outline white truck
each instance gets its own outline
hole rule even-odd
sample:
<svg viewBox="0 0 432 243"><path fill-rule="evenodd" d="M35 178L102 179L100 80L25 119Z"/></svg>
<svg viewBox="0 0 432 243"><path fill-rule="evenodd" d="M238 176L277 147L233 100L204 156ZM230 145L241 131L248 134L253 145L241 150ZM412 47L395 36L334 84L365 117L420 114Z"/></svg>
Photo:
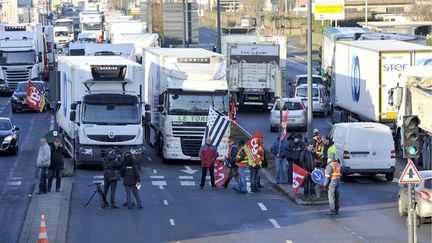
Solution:
<svg viewBox="0 0 432 243"><path fill-rule="evenodd" d="M143 153L142 102L142 69L140 65L123 57L115 56L60 56L58 62L58 70L60 74L60 102L56 115L59 130L58 132L65 142L65 147L74 161L75 165L88 164L101 164L108 148L117 147L122 153L131 152L141 162Z"/></svg>
<svg viewBox="0 0 432 243"><path fill-rule="evenodd" d="M135 49L136 61L141 64L142 56L142 52L143 48L150 47L159 47L159 35L154 33L150 34L151 33L133 34L128 34L122 33L124 34L116 34L112 37L114 37L111 41L112 44L122 44L131 43L133 44Z"/></svg>
<svg viewBox="0 0 432 243"><path fill-rule="evenodd" d="M68 31L68 34L71 40L73 40L75 39L74 32L74 24L73 19L67 18L61 18L63 19L59 19L55 20L54 25L57 27L66 27Z"/></svg>
<svg viewBox="0 0 432 243"><path fill-rule="evenodd" d="M389 105L393 106L398 112L396 123L398 140L400 144L403 149L403 117L407 115L417 115L420 121L419 125L420 131L420 141L421 151L420 160L414 160L417 162L421 162L424 170L432 170L432 110L428 109L428 105L432 104L432 70L431 66L417 66L408 68L401 76L397 85L393 86L389 94ZM432 58L428 58L428 62L432 63Z"/></svg>
<svg viewBox="0 0 432 243"><path fill-rule="evenodd" d="M388 93L391 88L396 86L399 73L403 71L410 66L416 66L428 64L429 59L432 54L432 47L399 41L393 40L366 40L362 41L350 41L346 42L340 41L336 43L336 49L335 64L331 90L332 104L332 119L333 123L354 121L368 121L384 123L394 128L394 123L398 113L395 107L388 105Z"/></svg>
<svg viewBox="0 0 432 243"><path fill-rule="evenodd" d="M49 72L48 61L48 50L45 36L43 33L42 25L38 24L25 24L21 25L0 25L0 92L5 93L13 92L18 82L27 81L31 79L35 79L47 81Z"/></svg>
<svg viewBox="0 0 432 243"><path fill-rule="evenodd" d="M207 50L196 48L144 48L142 65L144 69L144 84L146 92L143 98L146 102L145 125L145 139L151 146L156 146L157 152L163 159L184 160L199 160L198 156L205 130L209 107L211 106L225 114L228 112L228 87L225 78L225 59L222 55ZM219 159L223 159L228 154L228 140L229 130L224 135L218 147Z"/></svg>
<svg viewBox="0 0 432 243"><path fill-rule="evenodd" d="M280 46L276 44L260 43L228 43L227 50L228 74L229 89L240 108L246 105L260 106L264 109L271 109L275 101L275 92L276 80L281 77L280 60Z"/></svg>
<svg viewBox="0 0 432 243"><path fill-rule="evenodd" d="M54 41L58 49L61 48L68 47L70 42L74 41L73 40L70 36L69 33L68 28L63 26L55 26L53 32L54 30Z"/></svg>
<svg viewBox="0 0 432 243"><path fill-rule="evenodd" d="M100 13L96 11L91 11L87 12L84 12L80 13L80 27L81 33L95 33L98 40L102 38L103 32L103 15Z"/></svg>
<svg viewBox="0 0 432 243"><path fill-rule="evenodd" d="M103 44L89 43L85 43L84 46L84 51L86 56L121 56L133 61L136 61L135 49L133 44Z"/></svg>
<svg viewBox="0 0 432 243"><path fill-rule="evenodd" d="M106 39L110 42L113 42L114 38L115 40L115 35L122 34L140 34L147 33L147 26L145 22L141 22L132 20L128 21L112 22L106 22L105 25L106 34L105 32Z"/></svg>

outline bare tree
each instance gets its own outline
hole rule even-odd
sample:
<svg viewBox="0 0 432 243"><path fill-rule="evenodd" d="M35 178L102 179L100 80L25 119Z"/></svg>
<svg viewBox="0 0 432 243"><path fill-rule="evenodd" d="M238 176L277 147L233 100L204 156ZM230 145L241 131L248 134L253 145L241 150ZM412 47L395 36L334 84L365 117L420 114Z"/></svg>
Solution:
<svg viewBox="0 0 432 243"><path fill-rule="evenodd" d="M409 12L410 13L408 13L412 20L419 21L432 21L432 9L431 11L432 5L432 1L430 0L417 0L412 6Z"/></svg>

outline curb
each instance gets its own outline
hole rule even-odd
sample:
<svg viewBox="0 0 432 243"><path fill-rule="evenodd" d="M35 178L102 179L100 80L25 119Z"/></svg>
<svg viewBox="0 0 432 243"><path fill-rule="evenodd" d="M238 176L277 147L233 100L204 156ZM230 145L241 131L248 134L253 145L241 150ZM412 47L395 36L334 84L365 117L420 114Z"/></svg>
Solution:
<svg viewBox="0 0 432 243"><path fill-rule="evenodd" d="M326 200L312 201L305 201L293 195L292 191L291 191L289 186L284 185L280 184L276 184L276 182L273 178L271 174L267 169L263 168L261 169L262 173L271 184L272 182L273 187L275 188L286 195L286 196L297 204L302 205L327 205L328 201Z"/></svg>
<svg viewBox="0 0 432 243"><path fill-rule="evenodd" d="M38 190L37 183L33 190L33 194L29 195L30 202L18 242L23 243L32 243L37 242L41 214L44 214L47 220L47 230L49 241L59 243L66 243L67 229L69 217L70 204L73 185L73 181L67 177L62 180L61 196L56 196L54 191L43 195L34 195Z"/></svg>

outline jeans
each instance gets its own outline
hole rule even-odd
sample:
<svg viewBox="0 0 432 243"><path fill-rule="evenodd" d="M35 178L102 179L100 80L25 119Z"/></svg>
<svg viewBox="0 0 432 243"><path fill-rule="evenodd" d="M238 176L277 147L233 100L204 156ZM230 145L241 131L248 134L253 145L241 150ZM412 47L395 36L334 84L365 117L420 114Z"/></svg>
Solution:
<svg viewBox="0 0 432 243"><path fill-rule="evenodd" d="M47 167L40 167L39 170L39 192L47 192L47 179L46 175L47 171Z"/></svg>
<svg viewBox="0 0 432 243"><path fill-rule="evenodd" d="M239 167L231 167L231 169L230 167L227 175L227 178L224 183L224 187L227 187L233 177L234 177L238 184L239 181L238 168Z"/></svg>
<svg viewBox="0 0 432 243"><path fill-rule="evenodd" d="M254 167L249 167L250 173L250 179L251 187L251 191L257 191L255 190L259 189L259 174L260 166L256 166Z"/></svg>
<svg viewBox="0 0 432 243"><path fill-rule="evenodd" d="M329 186L329 189L328 194L330 210L334 212L338 212L339 208L339 186Z"/></svg>
<svg viewBox="0 0 432 243"><path fill-rule="evenodd" d="M48 178L48 191L52 190L51 189L52 184L54 176L56 177L56 191L60 190L61 186L61 170L49 170L48 173L49 177Z"/></svg>
<svg viewBox="0 0 432 243"><path fill-rule="evenodd" d="M211 183L212 187L215 187L215 182L214 171L214 167L202 167L202 173L200 187L204 187L207 171L208 169L210 173Z"/></svg>
<svg viewBox="0 0 432 243"><path fill-rule="evenodd" d="M246 175L246 171L247 167L240 167L238 168L239 178L239 183L237 188L236 189L241 192L247 192Z"/></svg>
<svg viewBox="0 0 432 243"><path fill-rule="evenodd" d="M138 208L142 207L141 202L137 187L135 186L125 186L126 196L128 209L132 207L131 196L131 190L134 195L136 202Z"/></svg>
<svg viewBox="0 0 432 243"><path fill-rule="evenodd" d="M117 181L111 181L111 183L108 179L104 178L104 192L105 200L107 197L107 196L109 188L111 188L110 196L110 200L111 206L114 206L115 204L115 195L117 183Z"/></svg>
<svg viewBox="0 0 432 243"><path fill-rule="evenodd" d="M276 175L275 177L276 183L287 183L287 173L286 169L287 163L287 159L285 158L276 158L275 167L276 165Z"/></svg>

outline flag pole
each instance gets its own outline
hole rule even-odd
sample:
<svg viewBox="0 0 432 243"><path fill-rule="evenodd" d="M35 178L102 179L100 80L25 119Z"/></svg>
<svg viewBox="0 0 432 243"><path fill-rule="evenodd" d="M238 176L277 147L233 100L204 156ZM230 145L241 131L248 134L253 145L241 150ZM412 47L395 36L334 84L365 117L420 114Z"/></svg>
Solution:
<svg viewBox="0 0 432 243"><path fill-rule="evenodd" d="M239 124L235 121L231 119L227 116L227 119L231 122L235 124L244 132L250 137L252 137L252 135Z"/></svg>

